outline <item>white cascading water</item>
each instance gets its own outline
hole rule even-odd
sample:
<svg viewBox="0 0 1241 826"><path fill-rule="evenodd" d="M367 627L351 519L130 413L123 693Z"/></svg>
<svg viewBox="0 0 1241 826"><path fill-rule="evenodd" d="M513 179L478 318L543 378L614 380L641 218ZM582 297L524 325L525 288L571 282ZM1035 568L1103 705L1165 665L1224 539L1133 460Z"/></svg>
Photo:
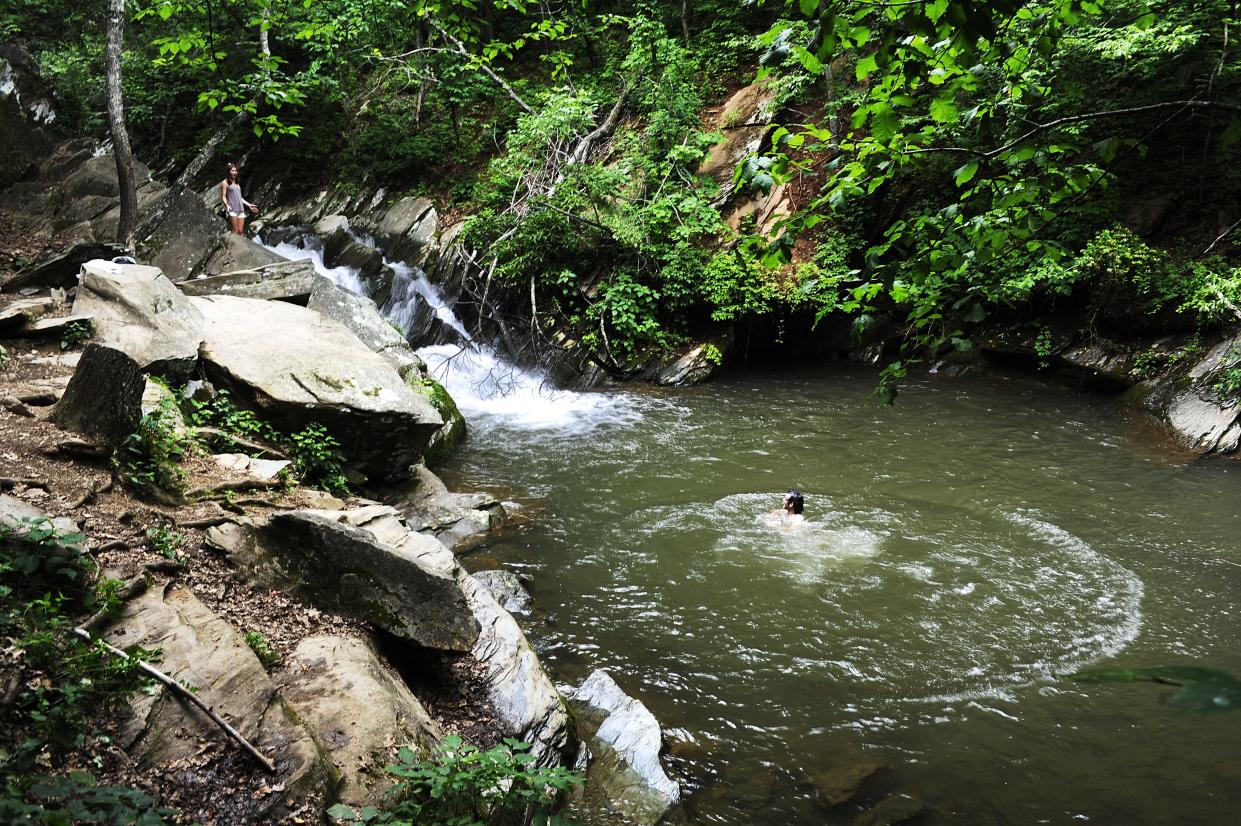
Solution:
<svg viewBox="0 0 1241 826"><path fill-rule="evenodd" d="M468 342L463 346L448 344L423 347L416 352L425 360L432 376L444 385L469 423L525 430L551 430L563 433L585 433L605 424L621 424L642 418L631 399L621 394L558 390L545 377L507 362L490 348L476 342L433 284L419 268L385 258L384 262L394 273L390 298L381 310L386 318L408 331L422 301L432 308L440 320ZM357 270L348 266L326 267L318 237L308 233L297 243L285 242L269 245L256 238L265 248L291 260L311 260L317 271L342 288L363 295L367 293ZM370 237L350 231L351 238L373 249L380 249Z"/></svg>

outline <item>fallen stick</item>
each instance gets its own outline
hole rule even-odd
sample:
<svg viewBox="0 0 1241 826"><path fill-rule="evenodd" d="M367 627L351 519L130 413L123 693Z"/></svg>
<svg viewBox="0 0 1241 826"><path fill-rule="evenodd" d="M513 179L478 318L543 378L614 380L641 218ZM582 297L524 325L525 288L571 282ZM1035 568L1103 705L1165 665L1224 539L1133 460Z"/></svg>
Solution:
<svg viewBox="0 0 1241 826"><path fill-rule="evenodd" d="M234 435L222 430L211 427L196 427L196 433L201 436L206 435L225 441L240 447L244 447L262 454L269 454L284 459L289 458L279 450Z"/></svg>
<svg viewBox="0 0 1241 826"><path fill-rule="evenodd" d="M48 482L39 479L22 477L6 477L0 476L0 490L11 488L21 485L28 487L34 487L46 490L48 487Z"/></svg>
<svg viewBox="0 0 1241 826"><path fill-rule="evenodd" d="M87 491L77 498L69 505L69 509L75 509L81 507L94 498L97 494L109 491L113 486L113 481L110 477L104 483L92 482Z"/></svg>
<svg viewBox="0 0 1241 826"><path fill-rule="evenodd" d="M74 629L74 633L88 642L97 642L116 657L127 660L134 660L140 670L172 689L175 693L188 700L202 711L250 754L269 772L274 774L276 770L274 763L261 752L234 728L224 720L209 706L188 689L168 675L144 661L133 657L101 639L96 640L89 631L79 627Z"/></svg>
<svg viewBox="0 0 1241 826"><path fill-rule="evenodd" d="M100 553L129 548L129 543L123 540L113 540L104 544L97 548L93 549L93 553Z"/></svg>
<svg viewBox="0 0 1241 826"><path fill-rule="evenodd" d="M138 577L127 582L116 593L117 599L122 603L139 595L146 591L148 584L146 577ZM110 616L110 608L104 608L91 615L80 627L92 632L98 629Z"/></svg>

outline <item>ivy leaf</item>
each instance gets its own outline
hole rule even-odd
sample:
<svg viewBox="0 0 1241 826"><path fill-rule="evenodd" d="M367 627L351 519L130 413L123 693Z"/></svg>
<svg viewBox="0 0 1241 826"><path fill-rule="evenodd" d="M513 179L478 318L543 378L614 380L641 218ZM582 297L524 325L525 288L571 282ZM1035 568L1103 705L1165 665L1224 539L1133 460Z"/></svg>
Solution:
<svg viewBox="0 0 1241 826"><path fill-rule="evenodd" d="M949 0L933 0L933 2L928 3L923 10L927 17L933 23L938 23L940 19L946 11L949 5Z"/></svg>
<svg viewBox="0 0 1241 826"><path fill-rule="evenodd" d="M856 68L856 78L859 82L865 80L869 75L878 70L878 66L877 61L874 55L868 55L858 60Z"/></svg>
<svg viewBox="0 0 1241 826"><path fill-rule="evenodd" d="M823 65L821 61L813 54L804 48L799 47L794 50L795 55L801 64L807 71L813 75L818 75L822 73Z"/></svg>
<svg viewBox="0 0 1241 826"><path fill-rule="evenodd" d="M970 182L976 176L979 166L979 161L971 161L954 171L954 179L957 186L960 187Z"/></svg>
<svg viewBox="0 0 1241 826"><path fill-rule="evenodd" d="M819 0L799 0L799 7L802 14L808 17L813 16L817 11L819 7Z"/></svg>
<svg viewBox="0 0 1241 826"><path fill-rule="evenodd" d="M959 111L952 97L947 95L936 98L931 104L930 109L930 114L935 121L942 123L954 123L960 119Z"/></svg>
<svg viewBox="0 0 1241 826"><path fill-rule="evenodd" d="M879 104L871 109L871 134L877 140L885 144L889 142L899 129L900 121L899 115L889 106L885 104Z"/></svg>
<svg viewBox="0 0 1241 826"><path fill-rule="evenodd" d="M1221 148L1227 149L1237 143L1241 138L1241 117L1233 116L1220 138L1221 144Z"/></svg>

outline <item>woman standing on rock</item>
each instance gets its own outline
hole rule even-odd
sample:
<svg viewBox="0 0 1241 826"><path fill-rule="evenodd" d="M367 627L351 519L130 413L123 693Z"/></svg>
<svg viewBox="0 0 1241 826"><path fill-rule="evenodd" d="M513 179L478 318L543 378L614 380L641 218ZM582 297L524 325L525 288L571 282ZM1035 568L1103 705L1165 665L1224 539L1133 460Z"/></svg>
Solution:
<svg viewBox="0 0 1241 826"><path fill-rule="evenodd" d="M257 205L245 201L241 193L238 176L238 168L236 164L229 164L226 178L221 182L220 193L228 218L233 233L240 235L244 234L246 208L255 213L259 212Z"/></svg>

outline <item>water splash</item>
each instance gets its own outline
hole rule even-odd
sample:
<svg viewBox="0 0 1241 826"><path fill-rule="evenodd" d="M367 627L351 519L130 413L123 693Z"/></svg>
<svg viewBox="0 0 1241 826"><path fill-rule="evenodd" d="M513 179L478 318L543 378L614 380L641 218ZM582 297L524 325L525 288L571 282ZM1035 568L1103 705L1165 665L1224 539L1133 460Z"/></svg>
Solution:
<svg viewBox="0 0 1241 826"><path fill-rule="evenodd" d="M624 394L557 390L544 377L506 362L486 347L465 348L453 345L437 345L421 348L418 352L427 363L431 375L445 386L468 421L520 430L547 430L565 433L584 433L606 425L628 425L641 420L642 416L633 400Z"/></svg>

